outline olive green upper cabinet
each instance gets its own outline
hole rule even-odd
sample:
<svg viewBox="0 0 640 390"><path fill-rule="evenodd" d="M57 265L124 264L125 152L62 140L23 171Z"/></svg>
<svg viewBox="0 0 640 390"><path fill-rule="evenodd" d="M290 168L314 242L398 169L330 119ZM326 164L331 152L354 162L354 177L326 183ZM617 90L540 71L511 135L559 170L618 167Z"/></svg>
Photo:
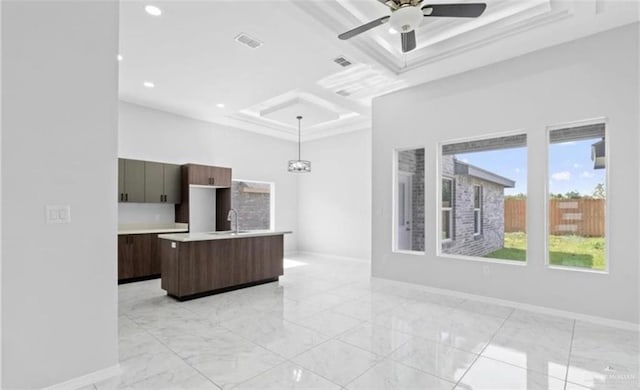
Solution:
<svg viewBox="0 0 640 390"><path fill-rule="evenodd" d="M179 165L167 164L147 161L145 164L145 202L150 203L171 203L178 204L181 200L180 186L181 182L181 169Z"/></svg>
<svg viewBox="0 0 640 390"><path fill-rule="evenodd" d="M145 202L145 165L143 161L124 159L119 159L118 168L119 166L118 199L119 202Z"/></svg>
<svg viewBox="0 0 640 390"><path fill-rule="evenodd" d="M177 204L181 203L181 187L182 175L181 166L172 164L164 164L164 186L165 202Z"/></svg>

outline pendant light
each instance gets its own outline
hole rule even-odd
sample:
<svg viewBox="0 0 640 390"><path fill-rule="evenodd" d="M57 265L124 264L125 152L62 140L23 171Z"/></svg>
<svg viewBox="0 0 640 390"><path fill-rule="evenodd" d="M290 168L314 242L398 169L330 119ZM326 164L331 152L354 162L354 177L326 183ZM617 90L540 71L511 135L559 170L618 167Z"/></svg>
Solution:
<svg viewBox="0 0 640 390"><path fill-rule="evenodd" d="M297 116L298 124L298 160L289 160L288 165L288 171L295 173L305 173L311 171L311 162L306 160L301 160L300 157L301 142L300 137L301 132L300 123L303 116Z"/></svg>

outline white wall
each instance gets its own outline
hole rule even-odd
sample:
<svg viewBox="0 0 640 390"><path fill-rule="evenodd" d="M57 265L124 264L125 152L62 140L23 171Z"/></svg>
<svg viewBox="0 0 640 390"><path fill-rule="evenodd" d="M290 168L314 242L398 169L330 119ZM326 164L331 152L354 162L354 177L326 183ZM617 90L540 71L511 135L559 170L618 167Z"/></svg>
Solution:
<svg viewBox="0 0 640 390"><path fill-rule="evenodd" d="M238 179L274 182L276 202L275 209L275 230L292 230L295 234L285 236L285 252L296 252L297 226L297 175L287 172L287 161L296 156L296 145L291 142L216 124L196 120L124 102L119 104L119 140L118 153L120 157L180 164L191 163L231 167L233 177Z"/></svg>
<svg viewBox="0 0 640 390"><path fill-rule="evenodd" d="M301 251L319 253L370 260L371 250L371 130L364 130L302 143L302 158L312 161L312 172L308 174L300 174L298 224L300 233L298 245Z"/></svg>
<svg viewBox="0 0 640 390"><path fill-rule="evenodd" d="M638 25L631 25L614 30L379 98L373 105L373 274L377 276L607 318L638 323L638 220L628 215L638 215ZM436 170L437 142L519 129L526 131L529 145L528 184L528 261L527 267L436 257L437 183L439 179ZM604 274L550 269L545 266L546 140L545 126L602 116L608 117L610 155L608 199L610 203L609 257L610 273ZM427 249L424 257L391 253L392 199L392 149L415 145L426 145L426 221Z"/></svg>
<svg viewBox="0 0 640 390"><path fill-rule="evenodd" d="M2 389L31 389L47 386L118 365L117 336L116 208L117 161L117 85L118 2L22 2L2 1L2 136L1 164L2 170ZM45 208L47 204L71 206L71 224L45 224Z"/></svg>

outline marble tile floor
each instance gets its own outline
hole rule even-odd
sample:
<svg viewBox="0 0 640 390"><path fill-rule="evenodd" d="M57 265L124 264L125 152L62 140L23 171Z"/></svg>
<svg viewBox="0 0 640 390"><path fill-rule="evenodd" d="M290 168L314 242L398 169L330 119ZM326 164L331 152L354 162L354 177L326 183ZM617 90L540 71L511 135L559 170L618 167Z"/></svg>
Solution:
<svg viewBox="0 0 640 390"><path fill-rule="evenodd" d="M640 389L638 372L640 355L638 333L565 318L551 316L470 300L435 294L417 286L369 277L369 263L313 256L296 256L285 260L285 274L280 281L181 303L167 297L158 280L119 285L119 349L122 372L120 376L86 387L93 390L136 389L172 390L248 389L482 389L495 390L542 389L583 390L588 389L629 390Z"/></svg>

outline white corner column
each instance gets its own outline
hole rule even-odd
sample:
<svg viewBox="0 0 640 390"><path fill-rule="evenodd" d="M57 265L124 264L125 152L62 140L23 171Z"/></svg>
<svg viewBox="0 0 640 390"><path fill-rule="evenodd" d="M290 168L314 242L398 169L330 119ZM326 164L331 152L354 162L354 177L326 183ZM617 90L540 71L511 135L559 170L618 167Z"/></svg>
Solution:
<svg viewBox="0 0 640 390"><path fill-rule="evenodd" d="M118 73L117 64L119 7L117 1L5 1L1 3L2 112L1 123L2 140L0 157L2 226L0 234L2 269L1 280L2 382L0 387L6 389L37 389L65 383L82 383L78 378L89 380L107 372L118 365L117 334L117 274L116 256L117 206L116 201L117 167ZM47 205L57 212L46 213Z"/></svg>

